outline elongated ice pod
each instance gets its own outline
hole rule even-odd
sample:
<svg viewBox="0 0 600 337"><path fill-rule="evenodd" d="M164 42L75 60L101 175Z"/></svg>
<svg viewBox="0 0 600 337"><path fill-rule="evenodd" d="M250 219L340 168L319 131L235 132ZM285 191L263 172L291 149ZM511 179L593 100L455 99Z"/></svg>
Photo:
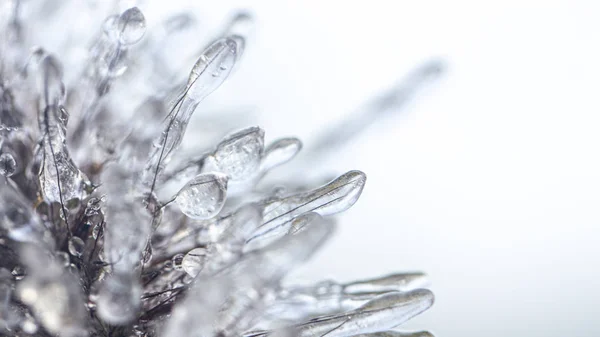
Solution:
<svg viewBox="0 0 600 337"><path fill-rule="evenodd" d="M380 331L382 332L377 332L365 334L355 335L355 337L433 337L435 336L431 333L427 331L408 332L390 331Z"/></svg>
<svg viewBox="0 0 600 337"><path fill-rule="evenodd" d="M174 104L165 120L163 131L155 142L155 147L151 152L141 178L141 185L154 191L156 180L162 173L165 166L169 161L173 153L180 145L190 119L198 104L207 96L219 87L229 75L237 57L237 42L230 38L222 38L207 48L195 64L190 74L186 87Z"/></svg>
<svg viewBox="0 0 600 337"><path fill-rule="evenodd" d="M278 324L288 321L293 322L318 316L336 314L341 312L353 310L380 295L384 293L395 291L408 291L420 288L426 284L426 276L421 273L399 273L366 280L356 281L344 284L337 283L333 281L324 281L308 286L299 286L284 288L276 295L276 299L270 303L266 314L262 321L264 326L259 328L269 328L268 321Z"/></svg>
<svg viewBox="0 0 600 337"><path fill-rule="evenodd" d="M270 202L265 207L263 215L263 223L248 242L246 250L252 250L274 240L288 232L292 225L291 220L303 214L313 212L323 215L328 215L337 213L345 210L352 206L359 198L366 180L366 175L359 171L349 171L326 185L309 192L301 193Z"/></svg>
<svg viewBox="0 0 600 337"><path fill-rule="evenodd" d="M113 82L126 71L129 62L128 57L128 49L141 40L145 33L146 23L144 16L138 7L132 7L117 15L110 16L105 20L102 33L90 50L90 62L85 70L81 80L84 88L78 88L76 96L70 98L70 108L75 109L82 115L75 116L75 127L70 139L73 145L82 151L81 147L85 145L85 141L89 139L89 135L93 135L97 133L98 126L96 120L97 116L101 111L99 107L99 100L108 93Z"/></svg>
<svg viewBox="0 0 600 337"><path fill-rule="evenodd" d="M328 336L333 337L342 337L379 332L394 328L426 310L433 304L434 298L432 291L422 289L418 289L408 292L391 292L376 297L357 309L344 313L316 318L305 323L291 327L295 335L299 337ZM264 332L248 333L246 337L260 337L270 335L269 330Z"/></svg>
<svg viewBox="0 0 600 337"><path fill-rule="evenodd" d="M59 202L63 204L72 199L81 199L84 195L84 189L87 179L71 159L66 143L66 129L68 118L68 114L62 105L65 97L65 89L62 80L62 72L60 64L53 56L47 56L41 61L39 81L42 107L39 114L39 123L42 136L43 163L40 175L40 182L46 199L51 202Z"/></svg>

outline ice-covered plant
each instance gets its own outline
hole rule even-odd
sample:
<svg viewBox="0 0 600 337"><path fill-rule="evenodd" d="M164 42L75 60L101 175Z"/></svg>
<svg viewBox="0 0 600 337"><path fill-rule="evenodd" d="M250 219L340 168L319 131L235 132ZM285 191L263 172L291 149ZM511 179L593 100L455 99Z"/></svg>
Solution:
<svg viewBox="0 0 600 337"><path fill-rule="evenodd" d="M308 259L331 235L335 226L330 215L344 211L357 201L367 180L364 172L350 171L320 187L309 186L300 175L291 178L287 187L269 181L268 172L293 159L302 147L301 141L293 137L276 140L265 146L263 129L254 126L229 134L214 146L199 143L195 157L177 152L195 111L231 74L242 58L250 16L241 12L228 22L220 35L206 45L191 46L184 36L194 31L194 13L180 13L149 24L137 6L107 17L115 8L110 1L31 1L2 0L0 33L0 336L254 336L277 335L304 336L426 336L426 332L404 333L391 330L433 305L433 294L423 288L423 273L397 274L348 283L324 282L302 286L286 286L281 282L290 270ZM332 131L310 153L314 156L349 137L377 115L401 103L420 80L438 69L433 65L419 70L409 81Z"/></svg>

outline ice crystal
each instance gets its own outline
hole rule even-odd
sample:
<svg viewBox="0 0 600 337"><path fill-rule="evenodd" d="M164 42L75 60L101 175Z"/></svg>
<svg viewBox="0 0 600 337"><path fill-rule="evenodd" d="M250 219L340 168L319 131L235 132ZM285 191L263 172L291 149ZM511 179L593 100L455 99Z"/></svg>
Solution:
<svg viewBox="0 0 600 337"><path fill-rule="evenodd" d="M294 175L287 190L269 179L269 172L294 159L302 148L301 140L291 137L278 139L265 146L265 131L255 125L230 134L204 152L187 159L178 151L191 119L203 100L225 82L242 60L247 36L252 29L252 17L244 11L236 14L207 46L197 45L188 38L196 35L194 14L184 12L164 18L163 22L149 22L137 6L119 12L113 2L0 0L0 263L0 335L15 336L280 336L318 336L427 337L429 332L398 332L393 329L433 305L433 294L427 290L424 273L401 273L347 283L324 281L310 285L288 285L282 281L293 268L309 259L336 230L332 215L347 210L357 202L367 181L365 173L351 170L319 188L303 181L302 175ZM336 126L329 128L304 158L317 171L318 158L346 141L383 113L398 108L430 75L439 72L439 64L432 63L416 71L409 79Z"/></svg>

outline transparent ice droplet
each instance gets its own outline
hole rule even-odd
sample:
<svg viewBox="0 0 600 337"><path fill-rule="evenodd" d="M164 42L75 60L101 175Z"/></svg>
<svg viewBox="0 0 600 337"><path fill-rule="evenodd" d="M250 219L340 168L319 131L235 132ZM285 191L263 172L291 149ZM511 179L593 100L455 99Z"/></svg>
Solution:
<svg viewBox="0 0 600 337"><path fill-rule="evenodd" d="M205 262L207 255L207 250L204 248L195 248L187 253L182 260L182 267L184 271L192 277L196 277L204 267Z"/></svg>
<svg viewBox="0 0 600 337"><path fill-rule="evenodd" d="M186 89L187 97L194 101L198 102L202 100L216 89L223 83L230 73L238 56L237 40L230 38L223 38L216 41L206 49L196 62L189 76Z"/></svg>
<svg viewBox="0 0 600 337"><path fill-rule="evenodd" d="M258 127L251 127L230 135L220 142L213 154L214 163L217 171L227 174L232 181L248 179L258 170L264 148L264 131Z"/></svg>
<svg viewBox="0 0 600 337"><path fill-rule="evenodd" d="M296 156L302 148L302 143L299 139L295 138L282 138L272 143L265 149L263 157L261 163L261 170L263 172L287 162Z"/></svg>
<svg viewBox="0 0 600 337"><path fill-rule="evenodd" d="M76 236L74 236L69 239L68 245L68 249L70 254L77 257L82 257L85 246L85 242L80 238Z"/></svg>
<svg viewBox="0 0 600 337"><path fill-rule="evenodd" d="M136 43L141 40L145 33L146 27L146 22L143 13L137 7L133 7L123 12L118 18L116 22L116 27L118 30L119 41L124 45L131 45Z"/></svg>
<svg viewBox="0 0 600 337"><path fill-rule="evenodd" d="M227 190L228 177L221 173L213 172L203 173L197 176L185 185L177 194L175 201L182 213L191 218L199 220L209 219L217 215L220 211L225 203Z"/></svg>
<svg viewBox="0 0 600 337"><path fill-rule="evenodd" d="M1 154L0 155L0 175L7 177L7 178L12 176L16 173L17 169L17 164L15 159L12 155L12 154L6 152Z"/></svg>
<svg viewBox="0 0 600 337"><path fill-rule="evenodd" d="M136 278L128 274L118 273L114 274L104 281L99 290L97 304L97 312L100 318L108 323L116 325L121 325L126 324L134 319L137 315L140 307L142 291L141 287Z"/></svg>

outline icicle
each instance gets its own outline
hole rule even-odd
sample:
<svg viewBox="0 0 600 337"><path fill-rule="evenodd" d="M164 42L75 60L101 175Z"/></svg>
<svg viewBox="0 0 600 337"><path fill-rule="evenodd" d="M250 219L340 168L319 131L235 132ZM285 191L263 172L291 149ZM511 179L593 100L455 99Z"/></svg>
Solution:
<svg viewBox="0 0 600 337"><path fill-rule="evenodd" d="M353 337L433 337L435 336L431 333L427 331L410 332L388 331L380 331L382 332L377 332L365 334L356 335Z"/></svg>
<svg viewBox="0 0 600 337"><path fill-rule="evenodd" d="M198 104L207 96L219 87L228 76L235 62L237 55L237 42L230 38L224 38L217 41L207 48L195 64L191 72L185 89L176 102L165 120L163 132L155 142L155 146L149 157L141 178L142 185L154 192L156 181L171 158L172 154L180 145L191 117Z"/></svg>
<svg viewBox="0 0 600 337"><path fill-rule="evenodd" d="M264 223L248 241L248 246L244 249L249 250L255 249L281 236L286 234L291 226L290 220L303 214L313 212L323 215L328 215L337 213L345 210L352 206L358 199L364 186L366 179L365 174L359 171L350 171L322 187L306 193L302 193L271 202L265 206L264 217Z"/></svg>
<svg viewBox="0 0 600 337"><path fill-rule="evenodd" d="M270 321L277 324L287 321L291 322L323 315L328 315L353 310L371 300L375 297L391 291L408 291L417 289L426 284L426 276L421 273L407 273L405 274L394 274L372 279L340 284L333 281L323 281L310 286L299 286L282 289L277 295L275 300L270 304L266 314L262 321L263 326L257 328L269 328Z"/></svg>
<svg viewBox="0 0 600 337"><path fill-rule="evenodd" d="M73 145L81 152L85 141L92 135L96 134L99 127L95 121L99 112L98 103L99 99L107 94L110 87L116 78L124 74L128 65L128 49L141 40L145 33L146 22L142 13L137 7L133 7L118 15L111 16L104 21L103 33L90 50L91 61L83 76L82 82L84 87L78 89L71 105L76 111L81 111L81 115L77 118L74 131L70 139Z"/></svg>
<svg viewBox="0 0 600 337"><path fill-rule="evenodd" d="M433 304L434 297L430 290L418 289L407 293L393 292L378 296L357 309L342 314L320 317L291 328L298 337L326 336L331 337L342 337L379 332L394 328L426 310ZM268 336L270 332L247 333L247 336L259 337Z"/></svg>
<svg viewBox="0 0 600 337"><path fill-rule="evenodd" d="M62 71L58 62L51 56L46 56L42 62L39 76L43 108L40 112L39 117L40 130L43 137L43 165L40 180L44 193L44 197L51 202L59 202L63 204L72 199L81 199L84 195L85 177L72 161L66 145L66 127L68 119L68 114L62 106L65 95L65 90L62 81Z"/></svg>

